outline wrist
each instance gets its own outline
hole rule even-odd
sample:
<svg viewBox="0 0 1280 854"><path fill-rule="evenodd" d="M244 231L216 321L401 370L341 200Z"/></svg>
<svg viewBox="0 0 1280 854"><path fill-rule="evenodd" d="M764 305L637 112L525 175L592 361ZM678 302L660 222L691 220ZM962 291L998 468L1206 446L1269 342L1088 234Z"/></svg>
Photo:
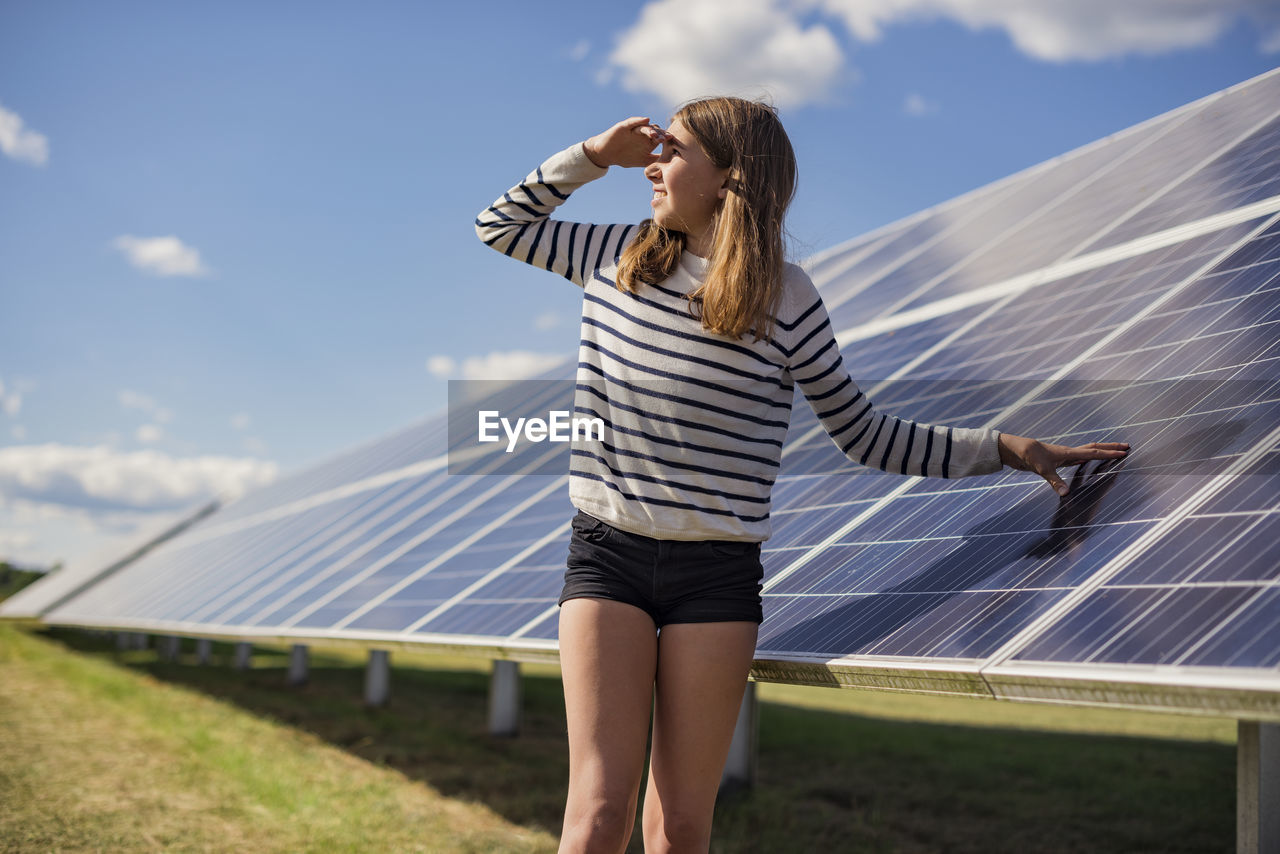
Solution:
<svg viewBox="0 0 1280 854"><path fill-rule="evenodd" d="M589 139L582 143L582 150L587 159L599 168L608 168L609 164L605 162L601 153L592 146L593 140Z"/></svg>
<svg viewBox="0 0 1280 854"><path fill-rule="evenodd" d="M1013 447L1010 440L1020 438L1001 432L998 438L998 446L999 454L1002 465L1014 468L1020 468L1021 456Z"/></svg>

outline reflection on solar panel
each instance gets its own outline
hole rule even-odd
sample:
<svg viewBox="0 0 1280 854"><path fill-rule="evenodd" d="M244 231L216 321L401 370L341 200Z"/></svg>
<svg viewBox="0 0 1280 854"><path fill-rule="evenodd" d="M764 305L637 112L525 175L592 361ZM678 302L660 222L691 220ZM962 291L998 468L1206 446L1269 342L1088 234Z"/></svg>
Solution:
<svg viewBox="0 0 1280 854"><path fill-rule="evenodd" d="M1119 467L1081 469L1071 496L1061 503L1038 478L1011 472L953 483L852 470L799 400L774 495L774 535L766 545L765 611L755 672L760 678L974 694L1005 698L1138 705L1280 720L1280 489L1274 476L1280 456L1280 74L1270 73L824 253L808 265L826 300L847 361L878 406L922 421L999 428L1061 442L1128 440L1134 451ZM371 645L436 644L514 658L554 655L559 594L572 512L564 476L525 476L549 465L547 458L485 477L451 476L446 467L447 423L442 416L243 498L42 615L50 623L265 640L354 639ZM477 470L494 471L497 454L469 460Z"/></svg>

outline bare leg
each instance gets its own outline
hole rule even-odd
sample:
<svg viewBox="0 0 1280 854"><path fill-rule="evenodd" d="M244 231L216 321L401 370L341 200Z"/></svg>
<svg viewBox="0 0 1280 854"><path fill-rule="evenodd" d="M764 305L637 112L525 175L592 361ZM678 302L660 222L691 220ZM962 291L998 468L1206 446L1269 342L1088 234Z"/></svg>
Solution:
<svg viewBox="0 0 1280 854"><path fill-rule="evenodd" d="M643 819L646 854L662 852L704 852L708 851L715 800L754 653L758 628L754 621L665 625L660 634L652 748Z"/></svg>
<svg viewBox="0 0 1280 854"><path fill-rule="evenodd" d="M632 831L649 727L657 652L656 627L647 613L636 607L611 600L583 598L566 600L560 612L559 642L570 751L570 780L559 852L605 852L613 854L624 851Z"/></svg>

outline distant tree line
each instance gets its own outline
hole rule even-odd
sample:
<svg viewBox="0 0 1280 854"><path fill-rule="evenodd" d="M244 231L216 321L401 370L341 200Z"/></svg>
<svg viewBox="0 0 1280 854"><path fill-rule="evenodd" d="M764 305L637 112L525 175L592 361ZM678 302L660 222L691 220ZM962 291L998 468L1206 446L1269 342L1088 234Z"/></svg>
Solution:
<svg viewBox="0 0 1280 854"><path fill-rule="evenodd" d="M61 563L57 563L46 569L37 569L20 567L5 561L0 561L0 602L11 596L29 584L43 577L48 572L52 572L61 568Z"/></svg>

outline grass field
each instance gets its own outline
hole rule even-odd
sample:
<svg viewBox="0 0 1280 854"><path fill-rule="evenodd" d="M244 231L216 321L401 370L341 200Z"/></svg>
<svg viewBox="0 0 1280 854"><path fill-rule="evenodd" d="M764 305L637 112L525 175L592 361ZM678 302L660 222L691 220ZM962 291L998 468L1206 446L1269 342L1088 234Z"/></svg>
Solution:
<svg viewBox="0 0 1280 854"><path fill-rule="evenodd" d="M214 666L196 666L190 646L182 663L160 662L152 650L118 652L106 638L71 632L24 633L0 623L0 851L554 852L567 776L563 705L555 667L524 665L522 734L513 740L487 736L487 662L394 652L391 703L378 711L362 708L363 659L356 653L313 653L310 680L304 688L285 687L286 651L259 648L249 673L230 669L230 646L215 645ZM1228 852L1234 849L1235 723L1230 720L761 684L758 786L717 807L713 852Z"/></svg>

